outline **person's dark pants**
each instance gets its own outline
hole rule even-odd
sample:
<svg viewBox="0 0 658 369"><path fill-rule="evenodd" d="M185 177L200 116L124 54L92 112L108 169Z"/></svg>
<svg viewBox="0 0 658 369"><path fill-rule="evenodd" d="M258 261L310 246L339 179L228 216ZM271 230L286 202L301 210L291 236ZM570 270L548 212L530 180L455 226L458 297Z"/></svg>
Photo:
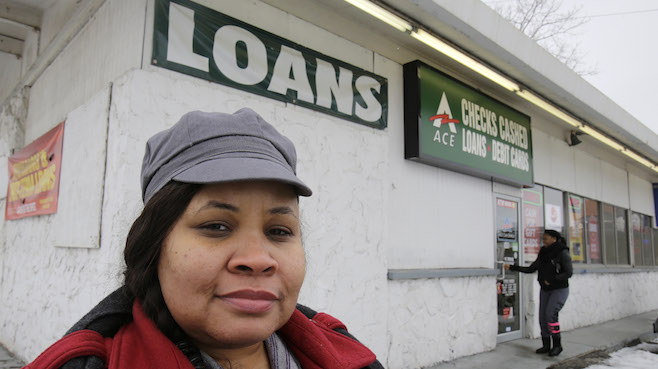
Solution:
<svg viewBox="0 0 658 369"><path fill-rule="evenodd" d="M540 292L539 320L541 331L541 335L544 339L560 333L560 329L558 317L560 311L564 305L569 295L569 288L564 288L555 290L545 291L543 288Z"/></svg>

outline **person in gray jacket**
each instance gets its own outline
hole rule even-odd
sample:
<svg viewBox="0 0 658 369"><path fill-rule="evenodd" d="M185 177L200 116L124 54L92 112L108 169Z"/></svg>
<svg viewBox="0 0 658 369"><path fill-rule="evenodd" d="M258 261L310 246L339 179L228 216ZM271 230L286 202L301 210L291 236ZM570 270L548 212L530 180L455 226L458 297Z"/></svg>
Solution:
<svg viewBox="0 0 658 369"><path fill-rule="evenodd" d="M572 276L573 270L569 249L560 233L553 230L547 230L542 234L543 245L536 260L530 266L526 267L515 265L510 265L510 270L526 273L532 273L538 270L538 281L541 287L540 295L539 318L543 346L535 351L539 354L547 353L551 356L558 356L563 350L561 342L560 327L558 319L559 312L565 304L569 294L569 286L568 279ZM551 338L553 343L551 348Z"/></svg>

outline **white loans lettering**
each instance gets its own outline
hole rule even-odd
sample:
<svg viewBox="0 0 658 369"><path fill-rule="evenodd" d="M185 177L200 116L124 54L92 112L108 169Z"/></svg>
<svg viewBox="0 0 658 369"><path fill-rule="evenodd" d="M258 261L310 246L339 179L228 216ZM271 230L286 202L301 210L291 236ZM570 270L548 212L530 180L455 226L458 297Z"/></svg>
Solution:
<svg viewBox="0 0 658 369"><path fill-rule="evenodd" d="M368 122L376 122L382 119L383 107L378 95L382 93L382 84L376 79L368 75L359 74L358 69L353 70L307 54L301 50L281 44L279 54L274 58L268 54L270 46L249 30L236 25L225 25L218 28L214 36L212 48L212 61L222 75L227 79L235 83L246 86L254 86L269 80L267 91L286 96L290 90L296 92L297 100L358 118ZM196 27L194 10L172 2L169 9L169 21L166 60L208 73L210 73L209 58L195 53L193 49L193 39ZM239 58L237 50L246 50L246 55Z"/></svg>

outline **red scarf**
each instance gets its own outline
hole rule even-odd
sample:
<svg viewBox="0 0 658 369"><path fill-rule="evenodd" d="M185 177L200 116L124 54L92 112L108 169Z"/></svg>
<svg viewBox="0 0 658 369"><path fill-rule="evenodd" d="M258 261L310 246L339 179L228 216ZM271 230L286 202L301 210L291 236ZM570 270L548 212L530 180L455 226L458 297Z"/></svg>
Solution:
<svg viewBox="0 0 658 369"><path fill-rule="evenodd" d="M133 304L133 321L125 325L112 337L103 338L99 333L89 330L82 330L69 334L54 344L23 369L58 369L64 364L75 357L88 356L97 356L106 363L106 368L113 369L135 368L146 369L195 369L187 358L155 325L144 313L139 302ZM360 369L375 362L375 355L362 344L353 339L333 330L337 328L346 328L341 322L327 314L319 313L312 320L296 309L290 319L278 332L304 369Z"/></svg>

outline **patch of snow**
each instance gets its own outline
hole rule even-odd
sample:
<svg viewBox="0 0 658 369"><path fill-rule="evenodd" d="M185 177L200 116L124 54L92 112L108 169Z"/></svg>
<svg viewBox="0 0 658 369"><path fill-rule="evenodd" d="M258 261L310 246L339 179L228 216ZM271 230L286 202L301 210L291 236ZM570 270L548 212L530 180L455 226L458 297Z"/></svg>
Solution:
<svg viewBox="0 0 658 369"><path fill-rule="evenodd" d="M610 358L601 363L587 367L586 369L653 369L658 368L658 354L655 353L658 349L655 344L658 343L658 339L654 339L653 343L646 343L631 347L625 348L610 354Z"/></svg>

